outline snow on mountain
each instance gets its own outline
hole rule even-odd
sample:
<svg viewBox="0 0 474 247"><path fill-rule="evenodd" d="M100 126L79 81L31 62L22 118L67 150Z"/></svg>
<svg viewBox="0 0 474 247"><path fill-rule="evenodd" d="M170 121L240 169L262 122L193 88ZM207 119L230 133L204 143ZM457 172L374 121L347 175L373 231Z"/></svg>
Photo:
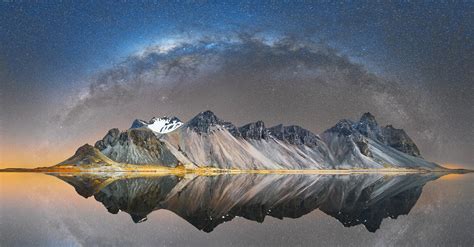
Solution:
<svg viewBox="0 0 474 247"><path fill-rule="evenodd" d="M178 118L174 117L170 118L165 116L166 117L158 118L154 117L148 122L142 120L136 119L132 124L131 129L137 128L146 127L153 131L153 132L161 134L168 133L173 131L180 127L183 124Z"/></svg>

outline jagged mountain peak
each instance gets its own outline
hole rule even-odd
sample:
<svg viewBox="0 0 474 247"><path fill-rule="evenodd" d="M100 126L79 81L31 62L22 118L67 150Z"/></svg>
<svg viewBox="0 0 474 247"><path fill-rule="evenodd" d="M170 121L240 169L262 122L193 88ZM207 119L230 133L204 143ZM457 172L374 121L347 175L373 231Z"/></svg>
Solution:
<svg viewBox="0 0 474 247"><path fill-rule="evenodd" d="M265 128L265 124L262 120L258 120L258 121L246 124L247 125L241 126L243 127L248 125L252 125L261 127Z"/></svg>
<svg viewBox="0 0 474 247"><path fill-rule="evenodd" d="M369 112L364 113L361 117L359 122L375 123L373 124L377 125L377 123L374 115Z"/></svg>
<svg viewBox="0 0 474 247"><path fill-rule="evenodd" d="M358 122L344 119L339 121L336 125L330 128L323 133L325 137L326 141L328 141L332 138L331 135L336 134L339 136L343 136L351 138L354 143L361 147L359 144L363 144L364 148L362 149L366 150L365 146L368 142L368 139L379 142L380 144L388 146L406 154L416 157L421 157L419 149L403 129L397 129L390 125L383 127L379 126L374 116L369 112L363 114ZM367 156L369 155L361 149L361 153Z"/></svg>
<svg viewBox="0 0 474 247"><path fill-rule="evenodd" d="M391 125L387 125L380 130L383 136L384 144L388 145L404 153L406 153L416 157L421 157L421 153L417 146L404 130L395 128Z"/></svg>
<svg viewBox="0 0 474 247"><path fill-rule="evenodd" d="M149 125L148 124L146 121L138 119L135 119L132 123L131 127L129 128L131 129L144 127L143 126Z"/></svg>
<svg viewBox="0 0 474 247"><path fill-rule="evenodd" d="M369 112L363 114L358 123L356 123L354 127L362 134L365 136L384 143L384 139L381 128L379 126L374 116Z"/></svg>
<svg viewBox="0 0 474 247"><path fill-rule="evenodd" d="M119 138L120 134L120 130L118 128L114 128L109 130L102 140L98 140L95 144L94 146L101 151L107 147L107 145L109 145L114 146L117 142Z"/></svg>
<svg viewBox="0 0 474 247"><path fill-rule="evenodd" d="M306 145L310 147L317 146L320 141L319 137L310 131L300 126L296 125L285 126L281 124L272 127L268 129L271 135L280 140L282 140L294 145Z"/></svg>
<svg viewBox="0 0 474 247"><path fill-rule="evenodd" d="M324 133L332 132L333 133L339 133L345 136L348 136L354 133L354 128L352 127L356 124L353 121L345 119L343 119L339 121L334 126L326 130Z"/></svg>
<svg viewBox="0 0 474 247"><path fill-rule="evenodd" d="M214 126L220 126L228 130L232 135L236 137L240 136L240 132L239 132L237 127L230 122L225 121L218 118L212 111L208 110L199 113L193 118L184 125L189 128L198 133L210 133Z"/></svg>
<svg viewBox="0 0 474 247"><path fill-rule="evenodd" d="M269 133L268 128L267 130L263 121L259 121L251 123L250 123L243 126L239 128L238 129L243 139L254 139L258 140L263 139L268 139L269 137Z"/></svg>
<svg viewBox="0 0 474 247"><path fill-rule="evenodd" d="M86 144L78 148L76 152L75 151L75 155L88 154L93 154L95 153L95 149L92 145L88 144Z"/></svg>
<svg viewBox="0 0 474 247"><path fill-rule="evenodd" d="M198 114L187 123L190 124L205 124L210 125L223 123L224 121L218 118L212 111L208 110L206 111L201 112Z"/></svg>

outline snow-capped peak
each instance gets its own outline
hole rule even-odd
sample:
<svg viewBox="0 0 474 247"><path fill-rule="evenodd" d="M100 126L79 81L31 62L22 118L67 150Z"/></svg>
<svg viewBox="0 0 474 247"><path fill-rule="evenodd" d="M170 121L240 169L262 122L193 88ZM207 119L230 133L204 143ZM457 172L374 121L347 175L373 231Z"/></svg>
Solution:
<svg viewBox="0 0 474 247"><path fill-rule="evenodd" d="M176 129L182 125L183 124L179 119L175 117L171 118L165 117L161 117L163 118L153 118L150 122L150 123L147 127L153 131L155 132L162 133L167 133L172 131Z"/></svg>
<svg viewBox="0 0 474 247"><path fill-rule="evenodd" d="M135 128L146 127L153 131L157 133L163 134L164 133L168 133L178 128L183 124L178 118L174 117L170 118L165 116L160 118L154 117L148 122L142 120L138 120L138 119L134 121L131 128Z"/></svg>

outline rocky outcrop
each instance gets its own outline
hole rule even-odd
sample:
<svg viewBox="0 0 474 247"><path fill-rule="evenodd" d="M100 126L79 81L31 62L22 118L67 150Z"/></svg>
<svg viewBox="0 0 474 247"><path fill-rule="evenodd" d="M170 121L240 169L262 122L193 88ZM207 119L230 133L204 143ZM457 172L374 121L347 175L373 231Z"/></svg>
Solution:
<svg viewBox="0 0 474 247"><path fill-rule="evenodd" d="M220 127L227 129L233 136L238 137L240 136L240 132L236 126L229 122L224 121L220 119L211 111L204 111L197 115L182 127L188 128L197 133L202 134L202 133L209 134L213 130Z"/></svg>
<svg viewBox="0 0 474 247"><path fill-rule="evenodd" d="M364 135L359 132L354 126L357 124L350 120L340 120L336 125L329 129L324 132L323 134L325 141L329 142L335 138L347 138L346 142L348 144L351 142L355 143L359 151L366 156L370 156L368 150L368 138Z"/></svg>
<svg viewBox="0 0 474 247"><path fill-rule="evenodd" d="M263 121L256 121L258 122L250 123L239 128L238 129L242 138L247 139L251 139L260 140L262 139L267 140L270 136L269 132L265 127L265 125Z"/></svg>
<svg viewBox="0 0 474 247"><path fill-rule="evenodd" d="M339 169L364 168L381 168L384 166L373 160L372 152L370 150L369 139L363 135L356 129L353 127L357 124L350 120L341 120L334 126L324 132L321 136L322 140L326 143L335 160L335 167Z"/></svg>
<svg viewBox="0 0 474 247"><path fill-rule="evenodd" d="M314 147L320 145L321 141L319 137L308 130L296 125L288 126L278 125L268 129L271 135L278 139L286 142L293 145L305 145L309 147Z"/></svg>
<svg viewBox="0 0 474 247"><path fill-rule="evenodd" d="M136 128L140 128L148 125L150 123L143 120L137 119L135 119L132 123L132 124L130 128L132 129Z"/></svg>
<svg viewBox="0 0 474 247"><path fill-rule="evenodd" d="M362 136L358 136L358 138L355 138L354 141L358 148L361 153L362 154L368 157L373 157L371 152L369 148L368 140Z"/></svg>
<svg viewBox="0 0 474 247"><path fill-rule="evenodd" d="M423 160L420 155L418 148L403 130L394 128L390 125L386 127L380 127L371 113L365 113L357 123L349 120L341 120L334 126L324 132L321 136L328 146L335 158L336 162L336 167L343 168L352 168L356 167L365 168L381 168L396 167L411 168L434 169L442 169L442 167L430 162Z"/></svg>
<svg viewBox="0 0 474 247"><path fill-rule="evenodd" d="M96 142L95 147L105 155L111 159L121 163L136 164L156 164L168 166L175 166L179 163L177 158L172 153L164 143L160 141L153 131L148 129L140 128L138 129L130 129L120 133L117 129L111 129L103 139Z"/></svg>
<svg viewBox="0 0 474 247"><path fill-rule="evenodd" d="M388 125L385 127L380 127L377 122L375 118L371 113L368 112L363 114L359 121L359 122L353 124L354 129L366 137L380 142L386 145L396 149L401 152L408 154L415 157L421 157L420 151L416 145L406 133L403 129L395 129L392 125Z"/></svg>
<svg viewBox="0 0 474 247"><path fill-rule="evenodd" d="M356 129L363 135L374 140L384 142L384 138L381 130L374 116L369 112L363 114L359 121L360 122L354 123L353 127Z"/></svg>
<svg viewBox="0 0 474 247"><path fill-rule="evenodd" d="M57 165L89 165L106 166L114 164L116 164L116 162L110 159L103 154L96 148L88 144L85 144L78 149L73 156L62 162Z"/></svg>
<svg viewBox="0 0 474 247"><path fill-rule="evenodd" d="M269 128L265 128L265 125L263 121L256 121L258 122L251 123L238 128L241 137L248 140L252 139L255 140L267 140L270 138L274 138L276 139L292 145L304 145L310 148L315 147L319 145L324 145L319 137L308 130L296 125L287 126L279 125Z"/></svg>
<svg viewBox="0 0 474 247"><path fill-rule="evenodd" d="M109 130L102 140L97 141L94 146L101 151L108 147L109 146L115 146L117 143L119 139L120 132L119 129L115 128Z"/></svg>
<svg viewBox="0 0 474 247"><path fill-rule="evenodd" d="M421 154L417 146L403 129L395 129L392 125L388 125L382 129L382 133L384 138L384 143L389 146L394 148L404 153L417 157L421 157Z"/></svg>

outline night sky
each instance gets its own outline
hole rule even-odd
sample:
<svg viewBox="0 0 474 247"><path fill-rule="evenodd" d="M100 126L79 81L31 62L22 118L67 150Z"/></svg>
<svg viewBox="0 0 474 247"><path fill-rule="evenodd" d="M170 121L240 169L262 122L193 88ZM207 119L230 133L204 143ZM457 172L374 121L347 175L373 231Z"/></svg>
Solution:
<svg viewBox="0 0 474 247"><path fill-rule="evenodd" d="M367 110L374 114L381 125L390 124L405 129L418 145L426 159L444 164L455 164L474 169L474 46L474 3L467 1L440 3L370 3L352 2L319 4L260 1L234 2L183 1L179 3L115 3L103 1L92 3L13 3L4 0L0 5L0 167L25 167L53 165L72 155L77 147L85 143L92 144L113 127L127 129L135 118L149 120L152 116L173 115L185 121L201 111L212 110L220 117L238 125L262 119L269 126L276 124L298 124L318 134L344 118L356 120Z"/></svg>

